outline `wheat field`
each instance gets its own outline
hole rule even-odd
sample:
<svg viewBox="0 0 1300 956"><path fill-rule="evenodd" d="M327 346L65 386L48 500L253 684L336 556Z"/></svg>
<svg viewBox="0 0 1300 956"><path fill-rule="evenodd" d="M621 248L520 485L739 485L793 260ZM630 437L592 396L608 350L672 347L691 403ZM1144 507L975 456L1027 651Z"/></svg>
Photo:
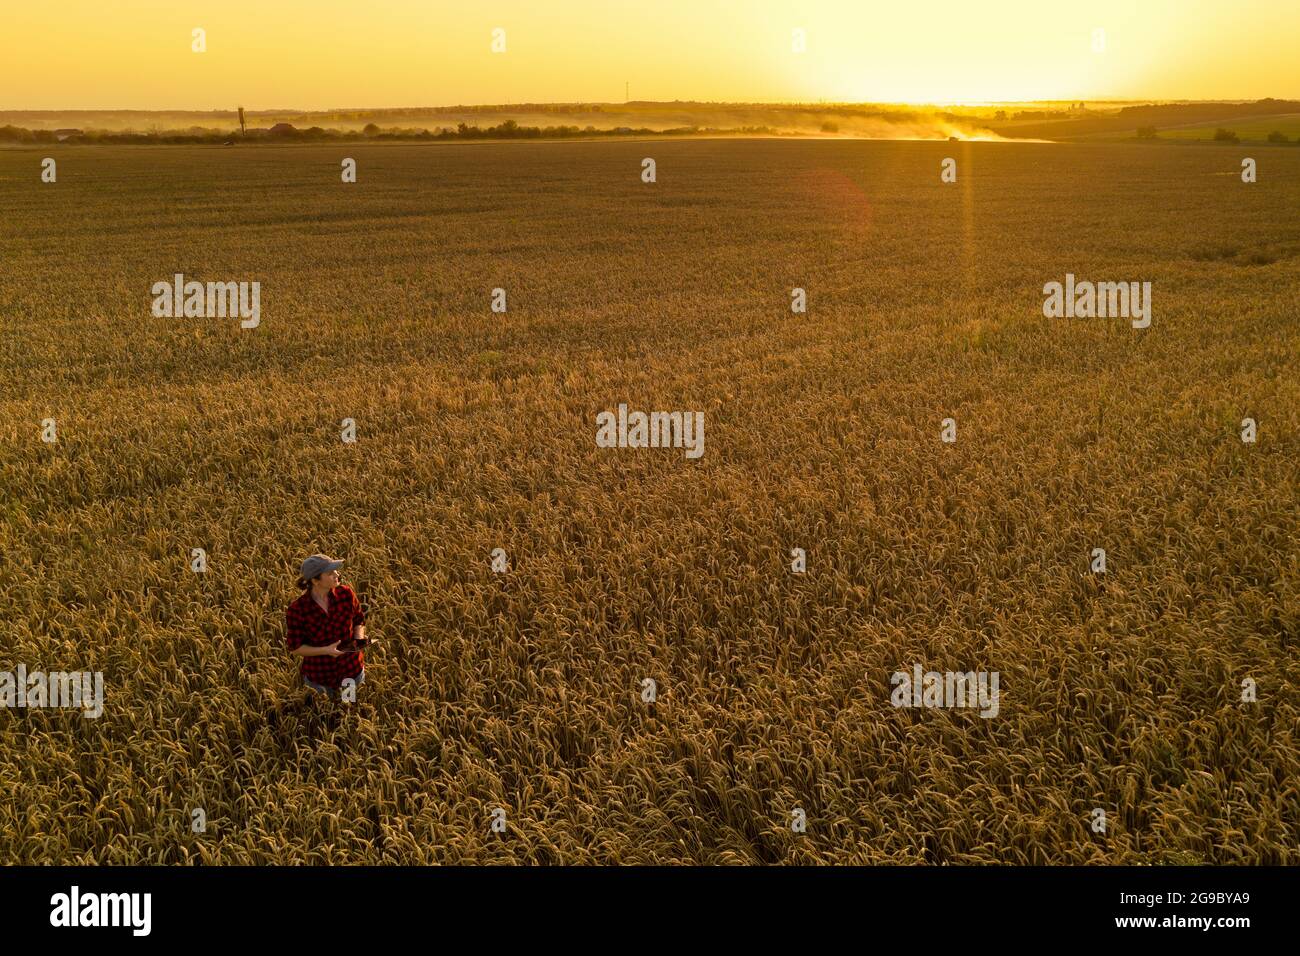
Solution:
<svg viewBox="0 0 1300 956"><path fill-rule="evenodd" d="M1258 147L1259 182L1240 181L1241 148L738 140L254 148L48 147L0 151L0 669L103 671L105 713L0 709L0 863L755 863L1294 864L1300 862L1300 558L1300 152ZM299 561L316 550L342 557L378 640L355 706L308 701L282 642ZM177 272L201 281L260 280L261 326L242 330L238 319L154 318L149 287ZM617 407L704 411L706 452L596 447L596 414ZM913 667L1001 674L999 714L892 707L890 674ZM1043 318L1043 284L1065 277L1153 282L1153 320ZM43 156L57 159L57 183L39 181ZM957 159L958 182L940 182L942 158ZM357 159L357 183L340 182L343 157ZM807 314L791 313L793 288L806 289ZM205 549L208 571L190 571L191 549ZM657 160L657 182L641 181L642 158ZM792 548L806 549L807 572L791 571ZM1254 444L1239 437L1245 417L1259 422ZM489 308L496 287L507 290L507 313ZM1089 569L1094 547L1107 553L1105 574Z"/></svg>

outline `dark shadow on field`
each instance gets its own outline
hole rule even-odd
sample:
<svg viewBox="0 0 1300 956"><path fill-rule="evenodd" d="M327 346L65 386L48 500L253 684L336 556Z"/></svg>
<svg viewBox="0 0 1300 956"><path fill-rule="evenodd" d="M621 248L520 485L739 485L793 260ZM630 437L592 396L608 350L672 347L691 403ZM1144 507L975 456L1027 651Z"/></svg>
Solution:
<svg viewBox="0 0 1300 956"><path fill-rule="evenodd" d="M357 703L349 704L327 699L326 695L298 686L287 691L282 699L268 705L259 712L246 714L244 721L245 739L251 739L262 727L270 730L281 753L291 753L295 744L308 742L313 746L332 736L350 720L356 721L357 716L373 714L373 707L364 700L363 691L359 692Z"/></svg>

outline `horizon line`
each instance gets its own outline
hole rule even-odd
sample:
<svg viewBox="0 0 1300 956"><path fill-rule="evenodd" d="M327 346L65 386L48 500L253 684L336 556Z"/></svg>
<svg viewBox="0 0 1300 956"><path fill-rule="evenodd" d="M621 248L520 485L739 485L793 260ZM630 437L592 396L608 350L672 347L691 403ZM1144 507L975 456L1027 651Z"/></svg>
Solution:
<svg viewBox="0 0 1300 956"><path fill-rule="evenodd" d="M630 106L639 105L666 106L681 105L726 106L799 107L895 106L901 107L964 108L1082 102L1096 104L1183 104L1256 103L1270 101L1300 104L1300 98L1266 96L1260 97L1185 98L1152 97L1096 98L1077 97L1019 100L953 100L931 101L875 100L661 100L646 99L622 101L606 100L539 100L510 103L473 103L371 106L289 107L93 107L71 106L51 108L0 107L0 113L235 113L241 108L250 113L289 113L371 112L401 110L509 109L537 106Z"/></svg>

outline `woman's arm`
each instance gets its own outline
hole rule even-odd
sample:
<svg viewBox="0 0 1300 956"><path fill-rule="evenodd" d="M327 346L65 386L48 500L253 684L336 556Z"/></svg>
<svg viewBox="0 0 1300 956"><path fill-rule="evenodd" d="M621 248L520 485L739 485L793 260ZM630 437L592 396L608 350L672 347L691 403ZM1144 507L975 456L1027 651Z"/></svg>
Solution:
<svg viewBox="0 0 1300 956"><path fill-rule="evenodd" d="M353 611L352 622L353 626L352 633L352 638L353 642L362 641L365 639L365 624L366 616L364 608L361 605L354 592L352 592L352 601Z"/></svg>
<svg viewBox="0 0 1300 956"><path fill-rule="evenodd" d="M338 640L330 645L320 646L315 646L303 644L291 651L291 654L302 657L325 656L330 656L334 657L341 656L344 652L338 650Z"/></svg>

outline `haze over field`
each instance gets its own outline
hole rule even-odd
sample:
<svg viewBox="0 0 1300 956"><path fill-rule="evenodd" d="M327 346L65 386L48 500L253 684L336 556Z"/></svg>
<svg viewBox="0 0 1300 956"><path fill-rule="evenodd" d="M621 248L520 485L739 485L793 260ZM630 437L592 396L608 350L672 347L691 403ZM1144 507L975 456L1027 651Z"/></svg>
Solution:
<svg viewBox="0 0 1300 956"><path fill-rule="evenodd" d="M246 111L247 133L241 132L238 111L0 111L0 146L34 142L248 144L275 140L322 141L365 138L378 140L579 137L591 135L760 135L907 140L1043 141L1135 139L1146 129L1146 140L1189 141L1210 139L1223 126L1240 132L1241 141L1293 145L1300 141L1300 102L1267 99L1249 103L1209 102L1156 104L1094 103L1028 103L939 108L893 104L763 104L670 102L530 104L322 111Z"/></svg>

